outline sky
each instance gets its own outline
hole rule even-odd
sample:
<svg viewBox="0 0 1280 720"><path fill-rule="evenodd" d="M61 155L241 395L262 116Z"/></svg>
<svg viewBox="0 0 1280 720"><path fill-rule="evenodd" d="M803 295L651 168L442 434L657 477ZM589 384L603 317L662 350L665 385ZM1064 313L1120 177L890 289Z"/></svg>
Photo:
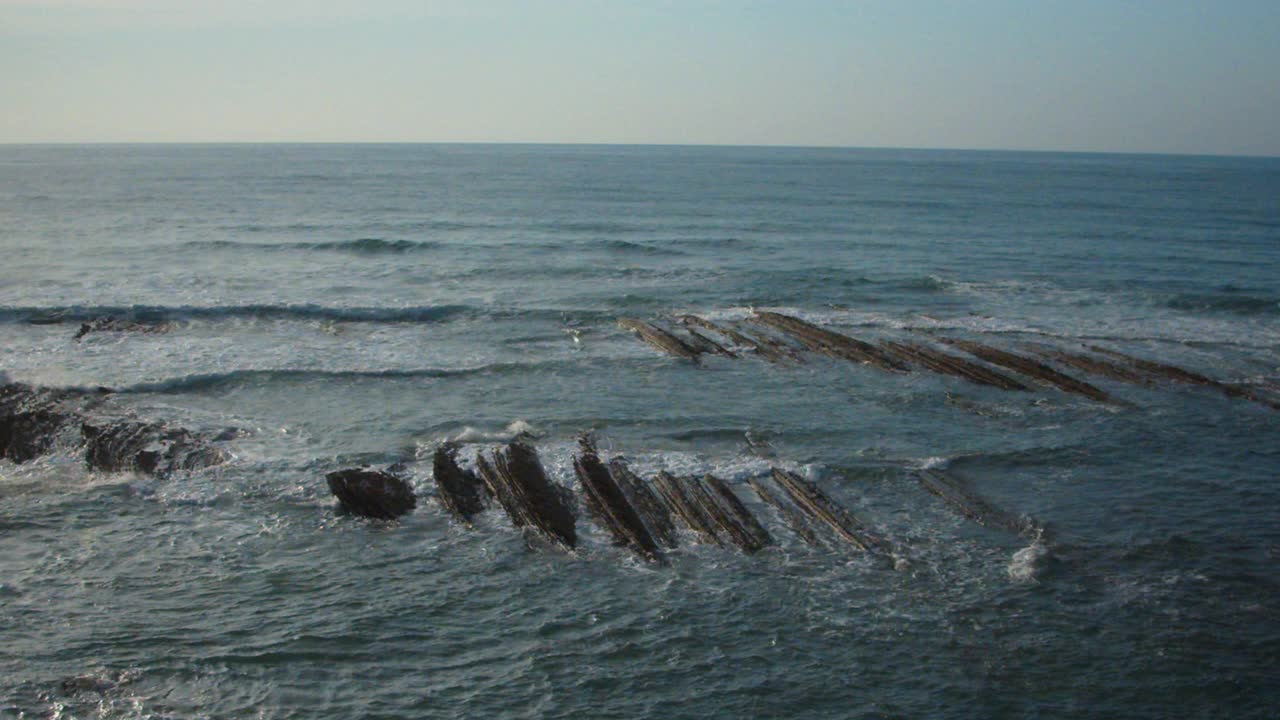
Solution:
<svg viewBox="0 0 1280 720"><path fill-rule="evenodd" d="M0 0L0 142L567 142L1005 149L1255 155L1280 155L1280 0L951 0L225 0Z"/></svg>

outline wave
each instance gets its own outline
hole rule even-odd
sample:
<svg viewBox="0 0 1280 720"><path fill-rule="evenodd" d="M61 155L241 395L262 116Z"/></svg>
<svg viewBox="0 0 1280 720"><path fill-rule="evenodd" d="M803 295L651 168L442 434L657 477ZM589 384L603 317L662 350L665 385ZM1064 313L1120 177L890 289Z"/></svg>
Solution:
<svg viewBox="0 0 1280 720"><path fill-rule="evenodd" d="M1220 312L1241 315L1259 315L1280 314L1280 298L1249 294L1233 287L1228 286L1215 293L1184 293L1169 298L1162 304L1171 309L1198 312Z"/></svg>
<svg viewBox="0 0 1280 720"><path fill-rule="evenodd" d="M273 243L236 240L202 240L182 243L179 247L197 250L219 250L265 252L326 252L359 255L399 255L437 250L451 246L445 243L425 240L391 239L376 237L363 237L349 240L277 242ZM598 251L619 254L663 256L681 256L689 253L674 246L662 246L614 238L597 241L549 241L527 240L489 242L470 242L464 246L469 252L480 249L497 250L508 249ZM677 241L670 245L684 245L686 241Z"/></svg>
<svg viewBox="0 0 1280 720"><path fill-rule="evenodd" d="M605 240L591 241L526 241L506 242L488 247L528 249L540 251L552 251L561 250L583 252L601 251L611 254L653 256L683 256L689 253L674 247L668 247L614 238ZM473 244L470 248L486 247L484 244Z"/></svg>
<svg viewBox="0 0 1280 720"><path fill-rule="evenodd" d="M442 220L413 220L400 222L361 223L360 227L376 232L404 232L427 231L448 232L501 227L492 223L480 222L465 222ZM217 226L220 231L234 234L238 233L251 234L308 232L313 233L326 232L333 233L351 230L351 225L344 223L315 223L299 222L297 223L265 224L252 223L248 224Z"/></svg>
<svg viewBox="0 0 1280 720"><path fill-rule="evenodd" d="M312 242L262 243L227 240L195 241L183 243L181 247L205 250L237 250L267 252L316 251L339 252L360 255L403 254L436 249L442 246L439 242L408 240L394 240L375 237L365 237L351 240Z"/></svg>
<svg viewBox="0 0 1280 720"><path fill-rule="evenodd" d="M720 237L707 237L685 238L670 241L673 245L677 245L681 248L711 250L743 249L758 245L755 241L733 236L724 236Z"/></svg>
<svg viewBox="0 0 1280 720"><path fill-rule="evenodd" d="M589 247L601 249L614 253L649 255L664 256L676 256L688 254L681 250L669 247L664 247L617 239L613 239L593 244Z"/></svg>
<svg viewBox="0 0 1280 720"><path fill-rule="evenodd" d="M356 322L407 323L440 322L463 316L479 314L479 308L467 305L452 305L389 307L337 307L308 304L286 305L248 304L223 306L168 306L146 305L114 306L78 305L43 307L0 307L0 323L52 324L82 322L106 316L141 322L244 319L294 320L319 320Z"/></svg>
<svg viewBox="0 0 1280 720"><path fill-rule="evenodd" d="M534 227L551 231L569 233L604 234L617 234L637 232L643 229L643 226L623 223L603 221L572 221L570 222L544 223L537 224Z"/></svg>
<svg viewBox="0 0 1280 720"><path fill-rule="evenodd" d="M947 292L960 286L956 283L934 275L927 275L892 281L888 283L901 289L929 292Z"/></svg>
<svg viewBox="0 0 1280 720"><path fill-rule="evenodd" d="M310 381L323 381L327 382L374 379L434 379L457 378L482 375L502 375L555 364L556 363L496 363L473 367L364 370L286 369L244 369L221 372L192 374L162 380L137 383L114 388L113 392L120 394L152 394L171 395L207 392L238 384L263 384L275 382L303 383Z"/></svg>

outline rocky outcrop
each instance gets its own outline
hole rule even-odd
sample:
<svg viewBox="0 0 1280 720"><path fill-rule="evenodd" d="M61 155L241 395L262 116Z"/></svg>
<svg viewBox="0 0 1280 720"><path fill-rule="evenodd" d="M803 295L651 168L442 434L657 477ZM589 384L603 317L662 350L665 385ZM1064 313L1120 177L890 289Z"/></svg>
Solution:
<svg viewBox="0 0 1280 720"><path fill-rule="evenodd" d="M0 457L19 463L30 461L51 451L61 435L74 437L77 429L84 448L84 457L88 469L108 472L133 471L162 476L181 470L196 470L225 463L229 458L228 454L215 444L212 437L163 423L119 418L100 412L99 399L110 391L103 390L57 389L35 387L19 383L0 384Z"/></svg>
<svg viewBox="0 0 1280 720"><path fill-rule="evenodd" d="M481 454L477 456L477 467L485 485L502 506L516 527L528 527L535 530L547 540L567 550L575 549L577 542L575 519L567 492L549 480L533 447L523 441L515 441L504 450L494 450L487 459Z"/></svg>
<svg viewBox="0 0 1280 720"><path fill-rule="evenodd" d="M412 487L407 481L387 472L365 468L354 468L327 473L326 480L331 491L337 498L342 508L352 514L375 519L391 520L407 514L416 507L416 497Z"/></svg>
<svg viewBox="0 0 1280 720"><path fill-rule="evenodd" d="M73 338L78 341L90 333L105 332L127 332L147 334L156 334L167 333L173 328L169 322L151 322L125 319L113 316L102 316L83 323Z"/></svg>
<svg viewBox="0 0 1280 720"><path fill-rule="evenodd" d="M1015 390L1024 391L1029 389L1026 385L1006 375L974 362L942 352L922 344L886 341L880 343L880 347L906 361L914 363L933 371L962 378L978 384L996 387L1006 390Z"/></svg>
<svg viewBox="0 0 1280 720"><path fill-rule="evenodd" d="M885 370L905 372L909 367L884 350L864 341L822 328L795 317L778 313L759 311L750 320L791 336L811 351L859 363L870 364Z"/></svg>
<svg viewBox="0 0 1280 720"><path fill-rule="evenodd" d="M749 483L761 500L777 510L790 530L805 543L809 545L817 545L817 537L806 518L792 505L783 500L770 490L757 478L750 478Z"/></svg>
<svg viewBox="0 0 1280 720"><path fill-rule="evenodd" d="M866 551L882 549L883 541L868 531L862 523L814 484L796 473L774 467L772 474L773 479L795 505L811 520L827 527L840 539L858 549Z"/></svg>
<svg viewBox="0 0 1280 720"><path fill-rule="evenodd" d="M640 339L663 352L674 357L685 359L697 364L699 351L688 343L669 332L652 324L633 318L622 318L618 320L619 326L636 334Z"/></svg>
<svg viewBox="0 0 1280 720"><path fill-rule="evenodd" d="M696 326L720 335L733 345L749 350L768 362L779 363L786 361L803 362L797 353L781 344L749 336L734 328L717 324L695 315L681 315L676 321L686 326L686 331L692 335L696 334L700 337L706 337L691 330L691 326ZM731 356L737 356L726 350L725 352Z"/></svg>
<svg viewBox="0 0 1280 720"><path fill-rule="evenodd" d="M614 538L616 544L627 548L645 561L661 563L665 561L651 533L609 469L601 460L589 438L580 439L580 452L574 459L574 470L581 484L589 506L601 522Z"/></svg>
<svg viewBox="0 0 1280 720"><path fill-rule="evenodd" d="M1090 349L1122 361L1139 370L1152 376L1167 379L1178 383L1198 385L1212 388L1230 397L1248 399L1275 409L1280 409L1280 403L1259 393L1257 389L1222 382L1183 368L1122 353L1099 346L1093 345Z"/></svg>
<svg viewBox="0 0 1280 720"><path fill-rule="evenodd" d="M171 427L161 423L124 420L95 424L85 422L81 427L85 446L85 460L90 469L109 472L135 471L158 476L166 476L176 471L201 469L225 463L228 459L227 454L204 437L183 428Z"/></svg>
<svg viewBox="0 0 1280 720"><path fill-rule="evenodd" d="M972 341L947 338L940 338L940 342L957 347L988 362L1008 368L1027 376L1043 384L1057 388L1063 391L1080 395L1097 401L1115 404L1120 404L1105 392L1097 387L1061 373L1036 360Z"/></svg>
<svg viewBox="0 0 1280 720"><path fill-rule="evenodd" d="M0 457L19 463L27 462L48 452L62 429L72 424L88 398L85 392L35 387L21 383L7 383L0 386Z"/></svg>
<svg viewBox="0 0 1280 720"><path fill-rule="evenodd" d="M665 547L674 548L678 546L678 540L670 512L645 481L630 470L622 460L615 458L609 462L610 473L631 504L641 516L646 526L655 539Z"/></svg>
<svg viewBox="0 0 1280 720"><path fill-rule="evenodd" d="M955 476L933 469L922 469L917 474L918 479L926 490L938 497L956 512L981 525L1002 529L1017 534L1023 534L1035 529L1033 525L998 507L972 490L967 484Z"/></svg>
<svg viewBox="0 0 1280 720"><path fill-rule="evenodd" d="M459 466L456 459L456 446L448 442L438 447L433 456L433 473L437 488L437 496L442 506L460 522L469 527L472 525L472 518L484 510L484 484L476 474Z"/></svg>
<svg viewBox="0 0 1280 720"><path fill-rule="evenodd" d="M24 463L42 455L49 451L59 431L71 421L71 416L53 410L41 409L27 412L22 412L0 416L0 457L8 459L16 463Z"/></svg>

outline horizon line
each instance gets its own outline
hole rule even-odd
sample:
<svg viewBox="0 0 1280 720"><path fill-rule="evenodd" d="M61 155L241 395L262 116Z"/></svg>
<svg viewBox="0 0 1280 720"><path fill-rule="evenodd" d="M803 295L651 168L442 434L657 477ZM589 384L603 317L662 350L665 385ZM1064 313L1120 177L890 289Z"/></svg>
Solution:
<svg viewBox="0 0 1280 720"><path fill-rule="evenodd" d="M1258 155L1239 152L1197 152L1043 149L980 147L875 146L824 144L633 142L457 140L447 141L419 140L180 140L101 140L95 141L73 140L52 140L48 141L0 141L0 147L145 146L261 146L268 145L291 146L352 146L439 145L581 147L620 147L758 149L872 150L924 152L967 152L1180 157L1255 159L1280 159L1280 153Z"/></svg>

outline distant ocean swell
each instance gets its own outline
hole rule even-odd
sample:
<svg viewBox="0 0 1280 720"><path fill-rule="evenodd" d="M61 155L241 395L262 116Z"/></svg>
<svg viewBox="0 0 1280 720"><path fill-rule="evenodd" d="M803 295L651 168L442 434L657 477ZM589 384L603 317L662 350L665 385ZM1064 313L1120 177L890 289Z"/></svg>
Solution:
<svg viewBox="0 0 1280 720"><path fill-rule="evenodd" d="M224 240L193 241L182 243L179 247L197 250L226 250L264 252L323 251L350 253L360 255L403 254L434 249L441 247L439 242L398 239L395 240L371 237L350 240L332 241L266 243Z"/></svg>
<svg viewBox="0 0 1280 720"><path fill-rule="evenodd" d="M253 319L318 320L364 322L438 322L478 313L480 309L467 305L444 305L396 307L333 307L314 304L284 305L249 304L213 306L170 306L148 305L113 306L78 305L43 307L0 307L0 323L50 324L83 322L107 316L141 322L164 322L190 320L212 321L234 319Z"/></svg>
<svg viewBox="0 0 1280 720"><path fill-rule="evenodd" d="M1250 294L1232 289L1224 289L1218 292L1178 294L1164 299L1163 304L1172 309L1193 312L1228 313L1238 315L1280 315L1280 298Z"/></svg>
<svg viewBox="0 0 1280 720"><path fill-rule="evenodd" d="M471 367L447 368L395 368L375 370L289 369L242 369L223 372L194 374L148 382L142 382L115 388L113 392L129 394L196 394L216 391L241 384L264 385L275 383L294 383L375 380L452 379L476 376L492 376L517 375L536 370L553 370L577 366L569 361L509 362L487 364Z"/></svg>
<svg viewBox="0 0 1280 720"><path fill-rule="evenodd" d="M286 305L248 304L209 306L122 305L0 306L0 324L56 325L81 323L107 317L146 324L233 321L237 320L401 324L444 323L459 320L478 319L533 322L546 321L573 324L610 321L617 316L617 311L574 307L524 308L455 304L391 307L343 307L312 304ZM615 298L617 306L654 305L657 299L632 296Z"/></svg>
<svg viewBox="0 0 1280 720"><path fill-rule="evenodd" d="M200 240L181 243L175 247L185 250L277 253L310 252L342 253L360 256L401 255L429 252L453 248L473 253L480 250L518 249L532 244L524 241L493 241L474 240L463 243L446 243L441 241L363 237L349 240L271 242L257 242L237 240ZM540 241L535 245L539 251L570 250L584 252L629 255L677 256L689 254L679 246L687 245L691 248L715 248L723 244L733 244L733 239L713 240L685 240L645 243L612 238L583 241Z"/></svg>

